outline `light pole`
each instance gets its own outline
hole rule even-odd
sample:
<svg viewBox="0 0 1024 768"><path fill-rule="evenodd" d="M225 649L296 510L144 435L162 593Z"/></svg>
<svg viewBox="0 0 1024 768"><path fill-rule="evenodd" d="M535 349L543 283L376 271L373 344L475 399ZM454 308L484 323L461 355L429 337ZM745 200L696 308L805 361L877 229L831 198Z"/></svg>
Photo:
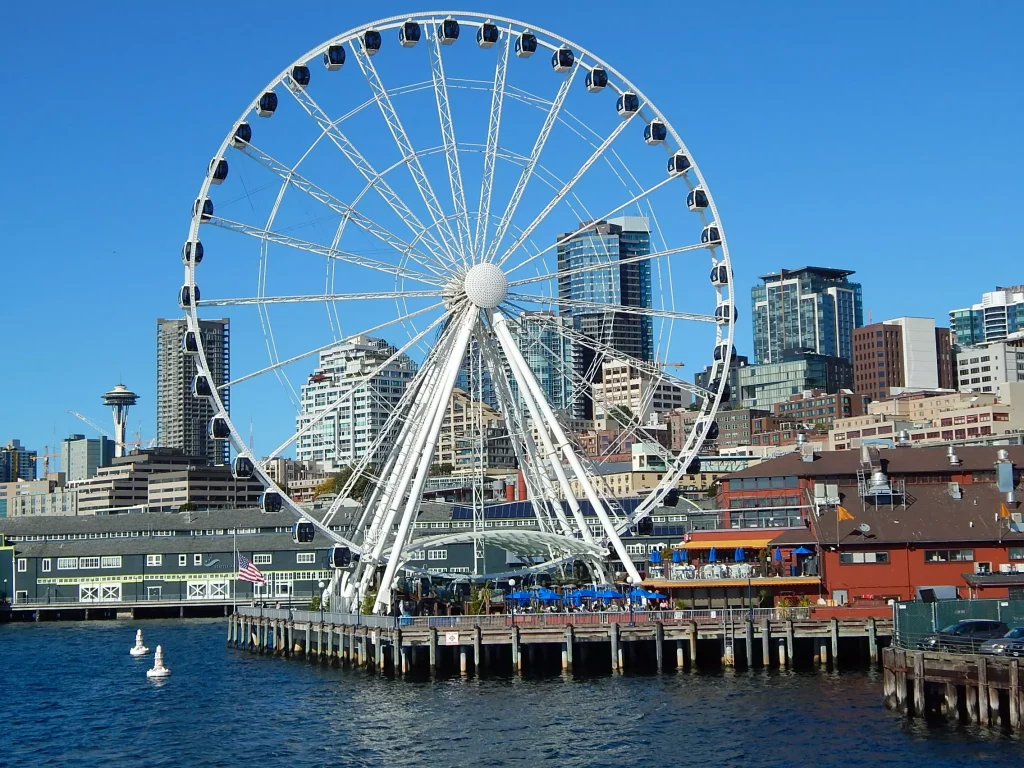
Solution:
<svg viewBox="0 0 1024 768"><path fill-rule="evenodd" d="M514 588L516 584L516 580L513 577L508 580L510 592L510 600L511 622L512 625L515 626L515 614L514 610L515 606L515 599L511 597L512 594L514 594Z"/></svg>
<svg viewBox="0 0 1024 768"><path fill-rule="evenodd" d="M325 582L322 580L318 582L318 587L320 591L319 605L320 607L320 623L323 624L324 616L324 600L323 593L325 586Z"/></svg>

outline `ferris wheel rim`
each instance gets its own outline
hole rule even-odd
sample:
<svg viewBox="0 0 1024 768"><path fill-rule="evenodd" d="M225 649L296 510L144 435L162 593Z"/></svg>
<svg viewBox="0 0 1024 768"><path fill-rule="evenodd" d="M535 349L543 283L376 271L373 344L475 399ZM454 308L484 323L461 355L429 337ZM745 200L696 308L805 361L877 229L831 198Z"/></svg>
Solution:
<svg viewBox="0 0 1024 768"><path fill-rule="evenodd" d="M617 69L587 49L553 32L512 18L467 11L427 11L389 17L356 27L325 41L294 61L267 84L235 122L217 151L216 159L224 156L238 127L255 109L262 95L285 83L294 66L307 63L323 54L330 45L350 43L368 29L385 30L396 28L408 20L439 22L449 16L472 27L489 21L503 25L503 31L528 30L538 36L538 44L551 50L567 45L591 60L590 68L601 66L618 80L608 85L620 94L627 90L637 94L652 117L642 117L647 124L656 119L663 123L679 151L692 155L675 128L651 100ZM727 383L735 323L731 317L728 321L716 325L716 347L725 343L728 351L721 364L712 366L718 373L718 386L711 397L704 397L697 423L703 422L704 428L692 430L676 465L684 470L696 454L710 423L718 409ZM734 284L726 234L713 197L699 166L694 162L690 169L698 183L694 185L684 173L687 186L700 186L708 197L710 220L719 228L720 240L715 246L722 256L714 262L726 268L728 278L724 292L730 306L735 307ZM658 502L658 492L673 487L683 471L670 481L668 476L619 527L624 530L651 511ZM256 460L246 446L215 389L215 412L226 420L231 432L230 440L240 455ZM189 330L198 333L200 321L196 302L186 309ZM197 214L192 221L188 242L198 242L202 220ZM196 264L186 264L186 286L195 289ZM257 467L258 477L266 488L280 490L265 474L261 467ZM198 357L199 369L209 374L205 351L200 344ZM211 180L205 177L198 198L203 201L209 194ZM358 549L352 541L325 530L335 540ZM307 517L295 504L293 511ZM551 44L549 40L558 41L559 45ZM499 251L502 243L496 242Z"/></svg>

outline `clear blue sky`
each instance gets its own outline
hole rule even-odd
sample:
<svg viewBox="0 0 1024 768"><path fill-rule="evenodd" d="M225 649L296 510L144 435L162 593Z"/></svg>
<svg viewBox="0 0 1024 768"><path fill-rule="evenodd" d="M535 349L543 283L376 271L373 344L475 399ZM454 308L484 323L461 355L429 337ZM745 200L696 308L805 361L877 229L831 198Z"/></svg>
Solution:
<svg viewBox="0 0 1024 768"><path fill-rule="evenodd" d="M739 292L741 353L750 353L749 287L763 271L811 264L853 269L864 286L865 306L877 320L900 315L934 316L944 324L949 309L969 304L996 286L1024 282L1021 241L1024 116L1024 56L1020 42L1024 10L1016 3L736 3L687 4L676 19L669 9L641 12L651 6L593 1L558 4L526 0L514 4L466 2L463 7L516 17L556 31L600 54L636 82L680 130L711 184L729 236ZM179 315L174 296L182 278L179 254L191 204L208 159L243 106L284 66L322 40L378 17L421 9L411 3L265 3L6 3L0 11L0 69L5 103L0 128L3 301L6 334L0 390L0 442L16 436L37 450L84 426L65 414L70 407L108 424L98 396L120 379L143 396L131 422L153 436L155 317ZM257 423L258 451L280 435L262 434Z"/></svg>

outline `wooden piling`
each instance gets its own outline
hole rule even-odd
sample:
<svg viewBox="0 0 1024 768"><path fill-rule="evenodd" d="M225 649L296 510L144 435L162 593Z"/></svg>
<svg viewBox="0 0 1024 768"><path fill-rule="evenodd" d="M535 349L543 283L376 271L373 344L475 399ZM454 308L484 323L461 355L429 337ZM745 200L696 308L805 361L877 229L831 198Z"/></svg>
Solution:
<svg viewBox="0 0 1024 768"><path fill-rule="evenodd" d="M787 666L786 642L785 638L781 637L778 640L778 663L779 669L785 669Z"/></svg>
<svg viewBox="0 0 1024 768"><path fill-rule="evenodd" d="M766 617L762 622L761 626L762 666L767 669L770 665L771 647L771 641L770 622Z"/></svg>
<svg viewBox="0 0 1024 768"><path fill-rule="evenodd" d="M473 648L474 656L474 673L479 677L482 661L482 631L480 625L474 625L474 632Z"/></svg>
<svg viewBox="0 0 1024 768"><path fill-rule="evenodd" d="M1009 675L1009 707L1010 729L1017 730L1020 725L1020 700L1019 677L1019 661L1016 657L1010 660Z"/></svg>
<svg viewBox="0 0 1024 768"><path fill-rule="evenodd" d="M965 702L967 713L967 718L970 723L978 722L979 718L977 688L969 683L965 687Z"/></svg>
<svg viewBox="0 0 1024 768"><path fill-rule="evenodd" d="M436 628L430 628L429 651L429 660L430 674L434 676L437 672L438 664L437 658L438 638L438 633Z"/></svg>
<svg viewBox="0 0 1024 768"><path fill-rule="evenodd" d="M946 683L944 687L945 689L945 702L946 714L948 718L955 722L959 719L958 690L957 686L953 683Z"/></svg>
<svg viewBox="0 0 1024 768"><path fill-rule="evenodd" d="M513 626L511 632L513 674L522 674L522 656L520 646L520 632L518 626Z"/></svg>
<svg viewBox="0 0 1024 768"><path fill-rule="evenodd" d="M696 621L691 620L688 625L687 632L689 655L689 661L691 669L696 668L697 656L697 647L698 631Z"/></svg>
<svg viewBox="0 0 1024 768"><path fill-rule="evenodd" d="M746 662L748 670L754 666L754 651L753 647L754 641L754 627L752 619L748 618L745 623L745 642Z"/></svg>
<svg viewBox="0 0 1024 768"><path fill-rule="evenodd" d="M906 654L905 650L897 650L895 656L895 662L897 670L896 675L896 690L897 704L901 709L907 707L907 700L908 696L907 691Z"/></svg>
<svg viewBox="0 0 1024 768"><path fill-rule="evenodd" d="M977 697L979 719L982 725L989 725L989 707L987 677L987 665L985 657L979 656L977 660L977 672L978 676Z"/></svg>
<svg viewBox="0 0 1024 768"><path fill-rule="evenodd" d="M575 632L574 628L571 624L566 627L565 636L565 662L563 666L565 670L571 673L574 672L574 658Z"/></svg>
<svg viewBox="0 0 1024 768"><path fill-rule="evenodd" d="M611 666L613 673L621 670L621 652L619 646L619 626L617 622L612 622L610 626L611 658Z"/></svg>
<svg viewBox="0 0 1024 768"><path fill-rule="evenodd" d="M915 651L913 658L914 682L913 703L912 701L913 711L909 714L915 714L919 716L924 716L925 712L925 689L924 656L923 651Z"/></svg>
<svg viewBox="0 0 1024 768"><path fill-rule="evenodd" d="M786 625L786 653L788 664L793 665L795 657L794 653L795 639L794 640L795 634L793 620L788 618Z"/></svg>
<svg viewBox="0 0 1024 768"><path fill-rule="evenodd" d="M664 624L659 620L655 626L656 663L658 673L664 672Z"/></svg>
<svg viewBox="0 0 1024 768"><path fill-rule="evenodd" d="M678 639L676 642L676 665L677 671L683 671L685 668L685 655L683 641Z"/></svg>
<svg viewBox="0 0 1024 768"><path fill-rule="evenodd" d="M877 664L878 659L877 627L875 618L870 618L867 623L869 656L872 664Z"/></svg>
<svg viewBox="0 0 1024 768"><path fill-rule="evenodd" d="M834 666L838 667L839 657L839 622L837 618L833 617L831 623L831 646L832 662Z"/></svg>

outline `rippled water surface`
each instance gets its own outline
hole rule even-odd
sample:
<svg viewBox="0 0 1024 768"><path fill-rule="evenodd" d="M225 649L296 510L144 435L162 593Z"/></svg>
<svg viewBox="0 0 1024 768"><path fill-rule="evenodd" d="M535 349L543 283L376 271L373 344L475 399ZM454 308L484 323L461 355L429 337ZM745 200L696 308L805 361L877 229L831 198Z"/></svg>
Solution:
<svg viewBox="0 0 1024 768"><path fill-rule="evenodd" d="M368 674L258 656L226 648L224 621L0 624L0 698L5 708L0 730L0 765L119 766L509 765L606 766L929 766L1011 766L1024 759L1024 742L1014 736L908 723L882 706L879 678L869 673L670 674L666 676L464 680L456 678L434 683L378 679ZM160 685L144 677L153 657L138 662L127 655L140 625L151 648L162 643L173 676Z"/></svg>

